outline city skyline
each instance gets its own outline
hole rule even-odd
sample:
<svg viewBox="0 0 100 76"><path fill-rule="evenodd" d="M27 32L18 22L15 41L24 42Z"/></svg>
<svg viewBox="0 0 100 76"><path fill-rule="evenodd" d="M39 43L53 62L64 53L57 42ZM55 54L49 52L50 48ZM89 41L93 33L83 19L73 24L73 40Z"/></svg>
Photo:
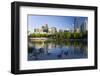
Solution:
<svg viewBox="0 0 100 76"><path fill-rule="evenodd" d="M88 18L86 17L67 16L48 16L32 15L28 15L28 46L28 61L36 60L47 60L64 59L79 59L88 58L88 27Z"/></svg>
<svg viewBox="0 0 100 76"><path fill-rule="evenodd" d="M68 29L73 30L74 28L74 19L78 16L54 16L40 15L28 15L28 30L30 30L34 32L34 29L39 28L40 28L46 24L48 24L49 27L56 27L58 32L59 29L60 30L64 30ZM85 20L86 19L88 18L86 17L78 17L79 19L79 25L81 25Z"/></svg>

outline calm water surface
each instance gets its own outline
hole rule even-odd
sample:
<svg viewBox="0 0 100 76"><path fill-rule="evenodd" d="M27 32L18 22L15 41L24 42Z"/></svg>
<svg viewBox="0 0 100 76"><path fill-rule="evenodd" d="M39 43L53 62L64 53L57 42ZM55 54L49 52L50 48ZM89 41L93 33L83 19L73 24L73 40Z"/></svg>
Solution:
<svg viewBox="0 0 100 76"><path fill-rule="evenodd" d="M46 41L36 42L31 41L29 42L28 53L28 61L39 60L48 60L63 59L76 59L87 58L88 56L87 44L86 41L81 41L83 40L79 41L66 41L60 42L62 41L58 42L56 41L52 41L44 42Z"/></svg>

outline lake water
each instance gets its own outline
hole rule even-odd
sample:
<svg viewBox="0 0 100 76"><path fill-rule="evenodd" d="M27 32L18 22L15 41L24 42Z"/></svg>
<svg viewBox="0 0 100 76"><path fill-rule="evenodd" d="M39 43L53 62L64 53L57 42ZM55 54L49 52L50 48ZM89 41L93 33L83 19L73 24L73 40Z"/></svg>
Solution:
<svg viewBox="0 0 100 76"><path fill-rule="evenodd" d="M40 60L49 60L64 59L77 59L88 58L87 41L81 41L83 40L79 41L58 41L60 42L55 41L51 41L45 42L46 41L37 42L29 41L29 45L30 44L28 48L28 61L32 61L35 60L33 61Z"/></svg>

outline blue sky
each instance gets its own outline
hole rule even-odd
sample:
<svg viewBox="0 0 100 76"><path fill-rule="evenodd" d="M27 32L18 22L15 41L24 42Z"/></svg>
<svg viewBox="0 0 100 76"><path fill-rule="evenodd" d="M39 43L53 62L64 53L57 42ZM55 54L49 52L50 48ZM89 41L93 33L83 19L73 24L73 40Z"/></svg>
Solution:
<svg viewBox="0 0 100 76"><path fill-rule="evenodd" d="M46 24L48 24L49 28L51 27L55 27L58 29L56 30L63 29L61 30L69 29L73 29L74 25L74 20L75 16L52 16L48 15L50 16L44 15L28 15L28 29L30 29L34 30L36 28L42 28L40 27ZM80 23L82 23L85 19L86 18L88 17L80 17Z"/></svg>

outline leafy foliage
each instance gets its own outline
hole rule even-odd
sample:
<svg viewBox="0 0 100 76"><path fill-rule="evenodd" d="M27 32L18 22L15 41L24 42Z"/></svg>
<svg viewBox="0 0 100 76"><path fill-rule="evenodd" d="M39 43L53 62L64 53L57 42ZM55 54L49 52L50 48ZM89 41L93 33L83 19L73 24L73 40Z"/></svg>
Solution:
<svg viewBox="0 0 100 76"><path fill-rule="evenodd" d="M78 32L80 33L75 32L71 33L72 32L57 32L53 34L44 34L36 33L38 34L34 33L30 34L29 37L45 37L54 39L58 40L71 39L87 39L87 32Z"/></svg>

